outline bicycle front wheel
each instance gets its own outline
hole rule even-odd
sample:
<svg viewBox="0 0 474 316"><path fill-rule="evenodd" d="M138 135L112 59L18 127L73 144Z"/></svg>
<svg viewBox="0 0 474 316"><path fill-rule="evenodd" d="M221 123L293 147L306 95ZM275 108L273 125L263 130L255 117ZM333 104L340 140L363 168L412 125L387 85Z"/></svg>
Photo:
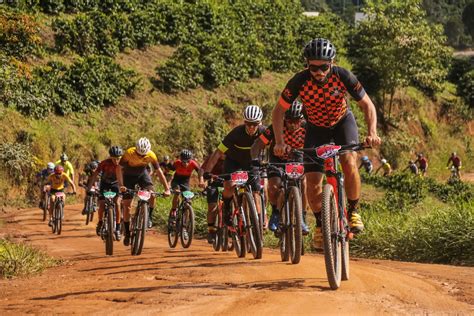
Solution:
<svg viewBox="0 0 474 316"><path fill-rule="evenodd" d="M93 197L92 195L88 195L86 201L86 208L85 206L86 214L86 225L88 225L91 219L90 214L92 213L93 201Z"/></svg>
<svg viewBox="0 0 474 316"><path fill-rule="evenodd" d="M140 255L142 251L144 243L148 219L148 206L146 203L142 203L138 206L137 213L135 216L134 234L134 238L132 248L132 255Z"/></svg>
<svg viewBox="0 0 474 316"><path fill-rule="evenodd" d="M175 218L173 222L171 219L171 214L168 219L167 232L168 239L168 243L170 248L175 248L177 244L178 240L178 224L177 226L178 220L176 219Z"/></svg>
<svg viewBox="0 0 474 316"><path fill-rule="evenodd" d="M212 245L214 250L217 251L224 247L223 242L223 230L221 214L221 210L219 205L217 205L216 208L216 218L215 218L216 234Z"/></svg>
<svg viewBox="0 0 474 316"><path fill-rule="evenodd" d="M261 259L262 257L263 248L260 231L260 225L257 211L255 205L253 197L250 192L244 192L241 197L242 199L242 205L246 219L247 224L246 231L246 235L249 246L254 259Z"/></svg>
<svg viewBox="0 0 474 316"><path fill-rule="evenodd" d="M106 255L113 255L113 244L114 236L113 238L114 224L114 219L113 214L115 211L112 207L108 207L106 210L106 217L107 217L105 222L104 225L106 225L105 234L105 243Z"/></svg>
<svg viewBox="0 0 474 316"><path fill-rule="evenodd" d="M180 234L180 238L181 244L183 248L189 248L192 242L194 232L194 228L195 216L192 206L188 204L184 206L183 212L181 217Z"/></svg>
<svg viewBox="0 0 474 316"><path fill-rule="evenodd" d="M291 260L292 264L298 264L301 258L302 244L302 203L300 190L297 187L293 186L289 190L288 200L290 220L290 225L288 228L288 236L289 238L288 243L290 255Z"/></svg>
<svg viewBox="0 0 474 316"><path fill-rule="evenodd" d="M341 243L339 239L339 218L337 208L336 199L333 188L330 184L326 184L323 189L322 212L322 230L324 249L324 253L327 276L331 289L335 290L339 288L342 276L342 251Z"/></svg>
<svg viewBox="0 0 474 316"><path fill-rule="evenodd" d="M64 210L64 206L62 202L60 202L57 204L56 213L56 232L59 236L61 234L62 230L62 226Z"/></svg>

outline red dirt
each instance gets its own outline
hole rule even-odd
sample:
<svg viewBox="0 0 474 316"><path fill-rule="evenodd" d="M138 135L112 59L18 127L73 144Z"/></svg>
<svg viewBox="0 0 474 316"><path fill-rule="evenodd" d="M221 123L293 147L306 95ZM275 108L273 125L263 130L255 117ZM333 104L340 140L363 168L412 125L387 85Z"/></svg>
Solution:
<svg viewBox="0 0 474 316"><path fill-rule="evenodd" d="M359 259L351 261L351 280L344 282L339 290L331 291L328 286L322 255L305 255L298 265L282 263L278 252L265 248L263 260L237 259L234 253L214 252L205 241L195 240L190 249L168 249L166 236L153 232L147 233L143 255L133 257L122 244L115 243L114 256L107 257L102 243L94 233L94 224L85 227L80 211L80 206L66 207L66 222L61 236L54 236L44 222L40 222L40 211L36 209L26 209L7 213L4 217L7 223L3 230L10 235L16 236L44 249L51 255L66 260L63 265L50 269L38 276L8 280L0 280L0 315L34 314L205 314L319 314L474 314L474 268Z"/></svg>

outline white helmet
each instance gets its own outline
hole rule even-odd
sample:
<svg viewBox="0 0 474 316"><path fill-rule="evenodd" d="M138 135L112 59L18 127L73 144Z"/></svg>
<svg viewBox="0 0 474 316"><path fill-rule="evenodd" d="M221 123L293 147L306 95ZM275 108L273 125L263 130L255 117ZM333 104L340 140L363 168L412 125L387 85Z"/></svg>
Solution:
<svg viewBox="0 0 474 316"><path fill-rule="evenodd" d="M150 141L145 137L143 137L139 139L136 144L136 152L141 155L145 155L150 151L151 147Z"/></svg>
<svg viewBox="0 0 474 316"><path fill-rule="evenodd" d="M259 122L261 121L263 117L263 113L259 106L255 105L250 105L246 107L244 113L244 120L248 122Z"/></svg>
<svg viewBox="0 0 474 316"><path fill-rule="evenodd" d="M56 165L52 162L48 162L47 165L47 169L52 170L54 170L55 166Z"/></svg>
<svg viewBox="0 0 474 316"><path fill-rule="evenodd" d="M386 159L382 159L381 162L382 164L386 164L387 162L387 160Z"/></svg>

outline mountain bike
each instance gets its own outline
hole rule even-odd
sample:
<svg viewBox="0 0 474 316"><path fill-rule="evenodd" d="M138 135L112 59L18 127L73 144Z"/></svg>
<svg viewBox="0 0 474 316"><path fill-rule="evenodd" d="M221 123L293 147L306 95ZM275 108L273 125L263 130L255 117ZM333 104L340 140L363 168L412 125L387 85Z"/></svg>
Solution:
<svg viewBox="0 0 474 316"><path fill-rule="evenodd" d="M162 196L162 194L146 190L139 189L137 190L128 190L128 192L134 193L138 198L136 210L131 219L130 226L130 237L131 255L140 255L142 251L144 243L148 223L149 201L152 195L158 196Z"/></svg>
<svg viewBox="0 0 474 316"><path fill-rule="evenodd" d="M175 215L170 212L168 220L168 241L170 248L175 248L179 237L181 244L183 248L189 248L192 242L193 237L194 233L195 221L195 216L194 211L192 207L192 200L196 194L190 191L173 191L172 193L180 196L180 201Z"/></svg>
<svg viewBox="0 0 474 316"><path fill-rule="evenodd" d="M222 197L223 187L218 187L218 200L215 208L216 216L215 222L216 228L216 236L213 242L213 249L216 251L222 250L223 251L232 251L233 249L232 238L229 234L228 227L224 224L223 215L223 206Z"/></svg>
<svg viewBox="0 0 474 316"><path fill-rule="evenodd" d="M335 290L339 288L341 280L349 280L349 240L354 237L350 230L346 206L346 200L344 188L344 180L343 173L339 171L339 155L345 151L358 151L369 148L363 144L347 145L342 146L331 144L326 144L316 148L300 149L306 153L310 152L312 153L316 152L316 156L320 159L324 160L324 168L326 176L326 183L323 188L322 197L322 211L321 209L323 244L326 270L328 279L331 289Z"/></svg>
<svg viewBox="0 0 474 316"><path fill-rule="evenodd" d="M53 205L52 227L52 231L53 235L55 233L59 235L61 234L64 217L64 200L66 195L74 195L74 193L55 192L54 195L55 197L55 201Z"/></svg>
<svg viewBox="0 0 474 316"><path fill-rule="evenodd" d="M98 193L95 187L93 187L85 194L87 194L86 199L85 212L86 210L86 225L88 225L93 220L94 214L97 208L98 202Z"/></svg>
<svg viewBox="0 0 474 316"><path fill-rule="evenodd" d="M247 247L249 247L254 259L262 259L263 246L258 215L250 184L248 183L249 175L247 171L238 171L233 173L220 175L218 177L223 180L229 176L234 185L234 191L231 205L232 219L232 225L227 228L232 238L232 243L237 256L242 258L246 256Z"/></svg>
<svg viewBox="0 0 474 316"><path fill-rule="evenodd" d="M47 217L49 208L50 208L50 204L51 194L49 191L45 191L44 193L42 206L43 214L43 220L41 221L45 221Z"/></svg>
<svg viewBox="0 0 474 316"><path fill-rule="evenodd" d="M282 261L287 261L291 259L291 264L299 264L303 249L302 220L302 205L301 182L304 172L304 167L303 163L289 162L287 163L269 163L267 166L268 169L273 169L281 175L280 191L278 201L281 216L278 230L280 238L279 243L280 252Z"/></svg>
<svg viewBox="0 0 474 316"><path fill-rule="evenodd" d="M447 182L449 184L454 184L458 182L461 182L459 174L459 170L453 164L450 168L450 172L451 172L450 176Z"/></svg>
<svg viewBox="0 0 474 316"><path fill-rule="evenodd" d="M105 247L106 255L113 255L113 242L115 239L115 235L114 235L116 220L115 204L114 199L117 194L116 192L108 191L103 192L105 208L103 223L100 232L101 239L105 242Z"/></svg>

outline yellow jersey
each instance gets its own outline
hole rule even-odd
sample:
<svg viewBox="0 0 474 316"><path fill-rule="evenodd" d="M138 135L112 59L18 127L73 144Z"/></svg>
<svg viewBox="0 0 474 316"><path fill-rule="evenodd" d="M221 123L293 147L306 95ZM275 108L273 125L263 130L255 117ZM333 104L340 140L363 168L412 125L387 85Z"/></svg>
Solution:
<svg viewBox="0 0 474 316"><path fill-rule="evenodd" d="M74 169L72 163L70 161L66 161L65 160L64 165L61 160L59 160L55 162L55 165L62 165L64 168L64 172L65 172L67 176L71 177L74 173Z"/></svg>
<svg viewBox="0 0 474 316"><path fill-rule="evenodd" d="M48 178L47 182L51 184L51 188L55 190L63 190L65 181L72 182L70 178L67 174L63 172L62 174L58 176L59 175L54 174L54 173L48 176Z"/></svg>
<svg viewBox="0 0 474 316"><path fill-rule="evenodd" d="M132 147L127 149L125 153L122 157L120 161L120 165L124 166L124 175L129 174L139 174L145 171L146 167L151 163L155 169L159 168L158 160L156 154L152 151L148 151L147 155L141 156L136 151L136 147Z"/></svg>

